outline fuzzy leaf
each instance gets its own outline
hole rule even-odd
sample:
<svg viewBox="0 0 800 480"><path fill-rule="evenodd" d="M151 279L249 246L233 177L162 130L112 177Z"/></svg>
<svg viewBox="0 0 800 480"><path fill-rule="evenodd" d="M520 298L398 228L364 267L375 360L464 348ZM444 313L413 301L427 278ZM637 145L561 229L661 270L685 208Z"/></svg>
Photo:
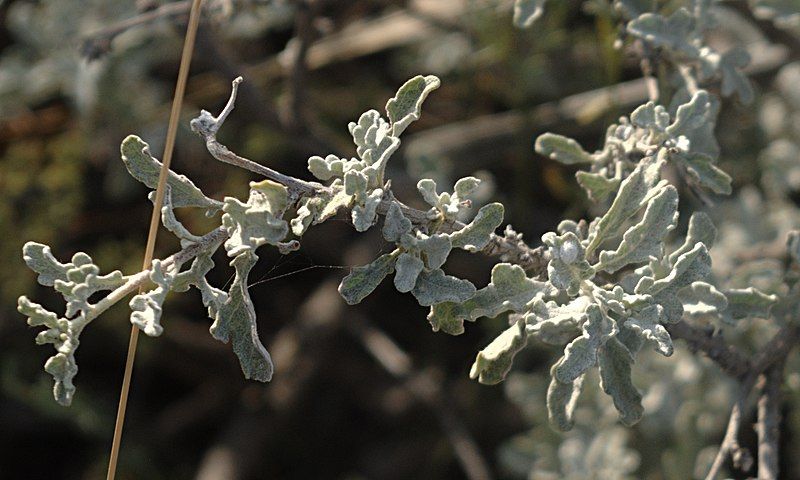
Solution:
<svg viewBox="0 0 800 480"><path fill-rule="evenodd" d="M236 273L226 300L218 310L210 331L214 338L225 343L232 342L234 352L238 358L245 378L266 382L271 380L273 372L273 364L269 354L259 339L254 308L248 291L247 278L250 271L257 261L258 257L251 251L247 250L235 257L230 264L235 268Z"/></svg>
<svg viewBox="0 0 800 480"><path fill-rule="evenodd" d="M665 131L670 122L670 117L668 112L663 106L655 104L655 102L650 101L634 110L631 115L630 118L632 124L639 127L652 129L661 132Z"/></svg>
<svg viewBox="0 0 800 480"><path fill-rule="evenodd" d="M558 162L568 165L584 163L589 163L593 161L592 155L585 151L578 142L570 138L551 133L545 133L536 138L535 149L538 153Z"/></svg>
<svg viewBox="0 0 800 480"><path fill-rule="evenodd" d="M644 40L656 47L662 47L694 57L698 55L698 49L688 41L694 28L694 18L690 12L684 8L680 8L668 17L651 13L645 13L627 23L627 33Z"/></svg>
<svg viewBox="0 0 800 480"><path fill-rule="evenodd" d="M722 55L720 61L719 68L722 79L721 92L723 96L729 96L736 93L743 104L749 104L753 101L754 94L752 86L748 78L742 71L750 62L750 56L748 52L741 48L734 48Z"/></svg>
<svg viewBox="0 0 800 480"><path fill-rule="evenodd" d="M548 246L551 258L547 269L549 281L557 288L565 291L571 296L577 295L581 282L592 277L595 271L585 259L585 250L578 237L573 232L567 232L559 237L551 231L542 236L543 243Z"/></svg>
<svg viewBox="0 0 800 480"><path fill-rule="evenodd" d="M683 307L678 294L681 289L706 277L711 271L711 259L706 248L702 243L697 243L693 249L680 256L667 276L651 283L645 279L650 277L642 278L636 288L636 293L648 293L653 295L654 301L664 307L667 322L674 323L680 321L683 314ZM646 289L648 283L652 284Z"/></svg>
<svg viewBox="0 0 800 480"><path fill-rule="evenodd" d="M711 101L707 92L703 90L698 90L692 97L689 102L683 104L678 107L673 123L666 129L667 133L676 138L682 135L689 136L694 131L709 121L709 115L712 110L712 106Z"/></svg>
<svg viewBox="0 0 800 480"><path fill-rule="evenodd" d="M683 305L684 313L687 317L697 320L713 318L718 318L728 306L728 301L725 295L717 290L715 287L707 283L698 281L692 283L689 287L685 287L681 292L680 299Z"/></svg>
<svg viewBox="0 0 800 480"><path fill-rule="evenodd" d="M418 257L408 253L402 253L398 258L395 267L396 272L394 279L394 285L399 292L406 293L411 291L416 284L418 276L424 267L424 262Z"/></svg>
<svg viewBox="0 0 800 480"><path fill-rule="evenodd" d="M576 172L576 178L579 184L587 193L590 199L595 202L603 202L612 193L618 190L621 180L616 178L609 178L599 173L591 173L583 170Z"/></svg>
<svg viewBox="0 0 800 480"><path fill-rule="evenodd" d="M728 195L732 192L731 181L731 177L722 170L715 166L711 158L704 154L688 154L690 155L680 156L680 158L690 176L701 186L707 188L715 193L720 194Z"/></svg>
<svg viewBox="0 0 800 480"><path fill-rule="evenodd" d="M584 377L583 375L579 376L576 380L571 383L561 383L556 378L555 370L558 366L558 363L551 368L551 379L547 393L547 405L549 421L554 426L561 431L567 431L571 430L574 424L573 415L581 389Z"/></svg>
<svg viewBox="0 0 800 480"><path fill-rule="evenodd" d="M286 187L270 180L259 182L250 182L250 195L246 204L233 197L226 197L224 201L222 223L228 232L229 238L224 243L229 257L235 257L246 251L253 252L260 246L266 244L277 245L288 233L288 223L281 218L288 202L288 193Z"/></svg>
<svg viewBox="0 0 800 480"><path fill-rule="evenodd" d="M629 426L635 424L642 418L643 408L641 404L642 397L632 382L631 373L631 367L633 363L633 358L625 346L613 337L601 347L598 354L598 359L602 389L607 394L611 396L615 406L620 414L620 419L624 424Z"/></svg>
<svg viewBox="0 0 800 480"><path fill-rule="evenodd" d="M477 379L481 383L490 385L502 382L510 370L512 365L514 356L527 345L527 335L524 321L520 319L513 325L502 333L485 348L478 353L470 371L470 378Z"/></svg>
<svg viewBox="0 0 800 480"><path fill-rule="evenodd" d="M662 159L652 160L644 159L636 168L621 184L618 192L611 206L604 216L597 222L595 227L590 233L590 242L586 249L589 256L601 242L618 236L625 221L638 211L642 206L647 197L651 194L659 179L659 171L663 163Z"/></svg>
<svg viewBox="0 0 800 480"><path fill-rule="evenodd" d="M671 356L674 350L671 338L669 334L661 323L663 316L663 308L659 305L652 305L632 315L625 321L624 326L629 328L634 332L645 340L654 344L655 350L665 356Z"/></svg>
<svg viewBox="0 0 800 480"><path fill-rule="evenodd" d="M725 310L723 319L731 323L737 320L749 317L768 318L770 309L778 300L778 297L774 295L767 295L752 287L744 289L733 289L724 291L728 301L728 308Z"/></svg>
<svg viewBox="0 0 800 480"><path fill-rule="evenodd" d="M363 206L359 205L354 206L351 213L352 222L357 231L363 232L369 229L375 222L377 218L377 208L383 197L384 193L382 189L379 188L372 191L366 198Z"/></svg>
<svg viewBox="0 0 800 480"><path fill-rule="evenodd" d="M522 312L526 304L538 296L543 297L549 297L556 293L555 289L547 283L527 278L524 270L519 266L501 262L493 267L491 275L491 283L482 289L478 290L473 297L463 303L447 302L433 305L428 317L434 331L442 330L452 335L463 333L463 320L474 321L480 317L485 316L491 318L507 311Z"/></svg>
<svg viewBox="0 0 800 480"><path fill-rule="evenodd" d="M78 371L78 367L73 354L58 353L47 360L44 368L46 372L53 376L54 380L53 394L56 401L63 406L69 406L76 390L73 381Z"/></svg>
<svg viewBox="0 0 800 480"><path fill-rule="evenodd" d="M555 302L551 301L545 303L542 299L534 299L530 311L525 317L531 331L541 342L553 345L565 345L581 333L581 325L586 321L587 317L585 312L590 303L589 296L579 296L564 305L559 305Z"/></svg>
<svg viewBox="0 0 800 480"><path fill-rule="evenodd" d="M150 154L148 144L135 135L130 135L123 140L121 147L121 153L123 162L131 175L140 182L154 190L157 186L162 164ZM197 207L204 208L210 211L216 211L222 207L222 203L207 197L186 176L177 174L170 169L168 176L167 183L170 187L172 194L172 202L174 207Z"/></svg>
<svg viewBox="0 0 800 480"><path fill-rule="evenodd" d="M476 288L468 281L447 275L440 269L428 271L424 270L418 275L416 284L411 292L421 306L429 306L444 302L453 302L457 303L466 301L475 294Z"/></svg>
<svg viewBox="0 0 800 480"><path fill-rule="evenodd" d="M682 245L668 256L669 264L673 266L680 256L693 249L698 242L704 244L708 250L713 247L716 238L717 230L713 223L708 215L702 212L694 212L690 219L686 239Z"/></svg>
<svg viewBox="0 0 800 480"><path fill-rule="evenodd" d="M412 222L403 215L399 206L396 202L392 202L385 217L384 224L382 231L384 239L391 242L398 242L404 234L409 233L412 228Z"/></svg>
<svg viewBox="0 0 800 480"><path fill-rule="evenodd" d="M362 266L353 268L350 274L343 278L338 288L339 293L350 306L359 303L377 287L386 276L394 270L395 258L394 254L385 254L369 264Z"/></svg>
<svg viewBox="0 0 800 480"><path fill-rule="evenodd" d="M481 208L475 218L467 225L459 231L450 234L451 243L454 248L460 248L472 252L477 252L484 248L490 241L491 235L502 222L504 214L504 206L499 203L493 203L485 205Z"/></svg>
<svg viewBox="0 0 800 480"><path fill-rule="evenodd" d="M424 254L426 267L429 269L438 269L445 263L452 249L450 237L445 234L436 234L429 236L425 236L419 232L414 244L417 249Z"/></svg>
<svg viewBox="0 0 800 480"><path fill-rule="evenodd" d="M661 257L663 250L663 243L665 235L674 228L678 217L678 192L673 186L667 186L663 191L650 199L643 217L640 222L626 231L623 236L623 240L615 251L602 251L599 255L599 264L597 268L613 273L629 264L645 262L652 257Z"/></svg>
<svg viewBox="0 0 800 480"><path fill-rule="evenodd" d="M155 289L134 296L129 303L132 312L130 318L130 322L141 330L147 335L153 337L160 336L163 331L160 321L162 310L162 306L170 289L175 276L173 272L166 271L161 265L160 260L155 259L152 264L150 276L150 280L157 285Z"/></svg>
<svg viewBox="0 0 800 480"><path fill-rule="evenodd" d="M74 265L60 263L52 254L50 247L46 245L33 242L27 242L23 247L23 259L30 269L39 274L37 279L38 283L44 286L53 286L56 279L57 280L67 281L67 271Z"/></svg>
<svg viewBox="0 0 800 480"><path fill-rule="evenodd" d="M411 123L419 119L421 112L421 106L423 102L429 94L440 86L440 80L436 76L431 75L427 76L415 76L402 85L395 96L387 102L386 107L387 116L392 125L392 136L399 136L407 127Z"/></svg>
<svg viewBox="0 0 800 480"><path fill-rule="evenodd" d="M583 333L569 344L565 349L563 358L558 362L554 378L561 383L572 383L588 369L597 363L597 353L599 348L609 340L617 331L616 324L603 313L599 306L592 304L586 308L587 319L582 328Z"/></svg>

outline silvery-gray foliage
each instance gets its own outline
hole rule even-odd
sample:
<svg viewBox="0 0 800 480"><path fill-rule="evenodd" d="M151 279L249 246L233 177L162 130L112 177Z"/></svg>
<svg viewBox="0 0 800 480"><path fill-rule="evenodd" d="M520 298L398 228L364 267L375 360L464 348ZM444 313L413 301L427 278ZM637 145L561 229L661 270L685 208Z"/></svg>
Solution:
<svg viewBox="0 0 800 480"><path fill-rule="evenodd" d="M366 265L355 267L340 283L339 292L347 304L361 303L389 274L397 291L412 294L421 306L431 307L427 318L433 330L458 335L464 331L464 322L505 315L510 326L478 353L469 375L483 384L503 382L517 356L533 339L561 347L546 390L547 415L556 428L567 431L574 426L580 395L591 379L611 400L622 423L632 425L644 416L643 398L631 376L636 361L644 347L669 358L675 350L668 327L688 319L729 324L751 317L765 317L779 298L752 287L729 287L714 283L709 250L717 238L711 218L700 211L692 214L684 240L676 245L671 236L679 222L679 189L661 176L667 167L678 171L691 187L717 194L731 194L731 178L716 165L720 152L714 134L720 100L696 85L717 79L723 96L736 92L743 103L752 99L752 88L740 71L749 59L737 49L721 55L704 43L705 32L713 24L708 1L697 0L666 15L649 11L636 1L613 2L627 20L625 32L668 58L676 70L676 91L668 106L649 100L608 128L601 150L590 153L574 140L552 132L537 137L535 151L557 162L582 167L575 178L604 212L591 220L566 220L540 238L547 251L546 272L530 272L508 261L492 267L489 283L482 288L445 272L446 260L455 247L475 254L489 246L504 218L504 205L495 202L482 206L467 225L457 220L473 206L470 197L481 182L472 176L457 180L451 193L429 178L418 181L417 190L429 209L415 212L395 198L385 169L409 125L420 118L422 103L441 83L435 76L417 76L406 82L386 104L385 114L371 109L347 126L355 146L355 156L345 159L332 154L308 158L308 171L322 183L294 179L265 168L267 180L251 183L247 201L227 196L221 202L208 197L186 177L170 171L162 214L163 225L180 239L183 251L167 259L154 261L151 268L128 277L117 271L104 276L86 253L77 253L68 264L57 261L46 245L26 243L23 257L43 285L54 287L67 301L63 317L21 296L18 308L32 326L45 327L35 341L53 344L57 352L44 367L55 378L54 397L65 406L72 401L77 366L75 356L81 330L105 310L149 279L156 287L132 297L130 322L152 337L162 334L161 316L168 293L197 288L211 320L210 334L224 343L230 342L246 377L269 382L273 372L272 361L257 333L256 313L247 287L248 275L258 259L257 249L269 244L284 253L299 247L298 239L310 228L346 209L357 232L365 232L383 218L381 233L392 249ZM121 144L122 159L132 176L150 188L156 187L160 165L141 138L129 135ZM191 123L216 158L224 157L241 166L248 163L219 144L214 136L233 107L238 78L227 107L217 118L205 111ZM613 455L604 450L605 443L619 447L621 436L610 433L572 446L586 461L574 465L567 478L579 478ZM200 208L210 216L221 212L220 227L201 236L190 232L176 219L174 208ZM211 256L222 244L236 274L227 292L211 286L204 276L214 267ZM544 1L516 0L515 23L527 27L541 15ZM630 472L633 460L629 457L615 470L622 478ZM89 297L100 290L112 292L95 304ZM798 257L797 236L790 238L790 253Z"/></svg>

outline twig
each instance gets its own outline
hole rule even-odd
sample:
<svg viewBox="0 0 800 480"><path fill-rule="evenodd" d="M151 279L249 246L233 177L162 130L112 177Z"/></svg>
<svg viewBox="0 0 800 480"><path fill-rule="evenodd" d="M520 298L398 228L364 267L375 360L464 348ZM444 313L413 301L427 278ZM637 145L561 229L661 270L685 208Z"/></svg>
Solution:
<svg viewBox="0 0 800 480"><path fill-rule="evenodd" d="M441 425L467 478L471 480L489 480L493 478L491 471L478 446L461 419L454 413L450 402L446 400L444 392L439 382L422 372L415 372L412 367L412 362L408 354L401 349L386 333L369 323L365 318L357 317L349 318L346 324L349 330L384 369L394 377L403 382L403 387L416 398L431 409Z"/></svg>
<svg viewBox="0 0 800 480"><path fill-rule="evenodd" d="M313 21L315 14L315 4L307 0L297 0L295 3L297 7L294 24L294 37L288 44L284 52L286 61L284 66L288 72L287 76L286 89L287 100L284 105L283 114L283 124L291 131L299 132L307 130L307 125L305 112L306 90L306 78L308 70L307 61L308 51L313 41L314 33Z"/></svg>
<svg viewBox="0 0 800 480"><path fill-rule="evenodd" d="M702 351L706 356L719 365L721 369L735 379L743 380L752 368L751 361L734 347L726 343L721 333L715 333L713 329L701 329L682 321L675 324L671 324L664 326L672 337L682 339L687 343L692 352Z"/></svg>
<svg viewBox="0 0 800 480"><path fill-rule="evenodd" d="M334 193L330 188L317 182L310 182L286 175L236 154L216 140L217 133L228 116L233 110L239 86L243 77L238 77L232 81L232 91L227 103L219 115L215 117L208 111L202 110L199 116L190 121L191 128L205 140L208 151L217 160L245 169L286 186L290 197L294 202L303 196L325 193L330 194ZM497 256L517 264L539 276L546 267L546 250L542 248L532 248L526 245L515 232L507 230L506 235L500 236L493 233L489 243L482 251L489 256ZM412 208L396 200L387 194L376 209L378 214L385 216L393 202L399 205L403 214L416 225L427 225L430 221L426 212ZM462 222L447 222L441 227L444 232L451 233L466 227Z"/></svg>
<svg viewBox="0 0 800 480"><path fill-rule="evenodd" d="M779 473L779 447L781 414L780 410L781 396L780 390L783 379L784 360L780 360L762 376L762 382L758 404L758 420L756 426L758 437L758 480L777 480Z"/></svg>
<svg viewBox="0 0 800 480"><path fill-rule="evenodd" d="M147 11L136 16L126 19L103 28L88 35L83 41L81 48L81 54L91 60L97 59L107 53L110 49L112 41L119 35L130 29L143 24L150 23L162 18L166 18L186 14L192 5L192 0L182 0L174 2L167 3L155 9Z"/></svg>

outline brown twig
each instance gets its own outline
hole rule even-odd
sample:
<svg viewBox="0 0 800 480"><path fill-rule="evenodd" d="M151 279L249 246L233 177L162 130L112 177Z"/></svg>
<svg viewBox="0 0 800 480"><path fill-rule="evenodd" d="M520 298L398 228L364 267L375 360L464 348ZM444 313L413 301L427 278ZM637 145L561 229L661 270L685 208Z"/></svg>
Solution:
<svg viewBox="0 0 800 480"><path fill-rule="evenodd" d="M779 360L761 377L760 394L758 401L758 420L756 426L758 437L758 480L777 480L779 473L779 449L781 414L780 410L781 398L781 385L783 381L784 360Z"/></svg>

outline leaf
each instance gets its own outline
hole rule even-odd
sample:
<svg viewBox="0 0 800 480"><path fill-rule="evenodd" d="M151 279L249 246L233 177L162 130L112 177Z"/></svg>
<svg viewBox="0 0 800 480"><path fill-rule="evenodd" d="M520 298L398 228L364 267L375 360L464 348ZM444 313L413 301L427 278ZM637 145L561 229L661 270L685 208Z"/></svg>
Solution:
<svg viewBox="0 0 800 480"><path fill-rule="evenodd" d="M743 104L750 104L753 100L754 94L752 86L747 76L740 70L747 66L750 62L750 56L748 52L741 48L734 48L722 55L719 67L722 79L721 92L723 96L729 96L736 93Z"/></svg>
<svg viewBox="0 0 800 480"><path fill-rule="evenodd" d="M198 242L201 238L188 231L175 215L171 195L171 188L167 185L161 209L161 215L162 223L167 230L171 232L180 239L181 246L185 247L192 243ZM155 204L155 190L148 195L150 200Z"/></svg>
<svg viewBox="0 0 800 480"><path fill-rule="evenodd" d="M530 27L536 20L542 16L546 0L515 0L513 20L515 26L522 28Z"/></svg>
<svg viewBox="0 0 800 480"><path fill-rule="evenodd" d="M665 356L671 356L674 349L670 335L666 330L661 323L663 315L663 308L659 305L653 305L633 314L625 321L624 326L629 328L645 340L655 345L655 350Z"/></svg>
<svg viewBox="0 0 800 480"><path fill-rule="evenodd" d="M121 153L123 162L131 175L136 179L151 189L156 189L162 164L150 154L148 144L135 135L130 135L123 140L121 147ZM169 169L167 183L172 191L172 202L174 207L198 207L213 211L219 210L222 206L221 202L209 198L184 175L179 175Z"/></svg>
<svg viewBox="0 0 800 480"><path fill-rule="evenodd" d="M478 290L470 299L462 303L447 302L434 305L427 317L432 326L434 331L442 330L452 335L457 335L464 332L463 324L464 320L473 321L482 316L492 318L506 311L513 311L520 312L524 310L527 303L538 297L548 297L557 293L551 285L527 278L524 270L519 266L501 262L493 267L491 275L491 283L482 289Z"/></svg>
<svg viewBox="0 0 800 480"><path fill-rule="evenodd" d="M684 315L695 320L718 318L728 306L728 301L725 295L717 290L713 285L703 282L692 282L689 287L685 287L681 292L680 299L683 305Z"/></svg>
<svg viewBox="0 0 800 480"><path fill-rule="evenodd" d="M724 291L728 301L728 308L724 312L723 320L732 323L737 320L749 317L768 318L771 307L778 301L778 297L774 295L767 295L752 287L744 289L732 289Z"/></svg>
<svg viewBox="0 0 800 480"><path fill-rule="evenodd" d="M558 364L557 362L551 369L551 380L547 392L547 405L549 421L554 426L561 431L567 431L571 430L574 424L573 414L579 398L584 377L583 375L579 376L576 380L570 383L562 383L557 380L555 374Z"/></svg>
<svg viewBox="0 0 800 480"><path fill-rule="evenodd" d="M383 197L384 193L383 189L377 188L371 192L366 198L363 206L359 205L355 205L352 210L351 215L352 221L355 228L358 232L363 232L369 229L375 222L377 218L377 208Z"/></svg>
<svg viewBox="0 0 800 480"><path fill-rule="evenodd" d="M690 12L684 8L680 8L668 17L652 13L645 13L627 23L626 30L632 35L648 42L655 47L662 47L682 53L691 57L696 57L699 53L697 48L689 42L694 28L694 18Z"/></svg>
<svg viewBox="0 0 800 480"><path fill-rule="evenodd" d="M475 218L467 225L459 231L450 234L450 239L454 248L460 248L472 252L476 252L482 250L489 242L495 230L502 222L504 214L504 206L499 203L493 203L485 205L481 208Z"/></svg>
<svg viewBox="0 0 800 480"><path fill-rule="evenodd" d="M676 138L682 135L688 136L694 131L709 121L709 115L712 110L711 102L708 93L704 90L698 90L687 103L679 106L676 113L673 123L666 128L667 133Z"/></svg>
<svg viewBox="0 0 800 480"><path fill-rule="evenodd" d="M716 238L717 230L709 216L702 212L694 212L690 218L686 239L683 244L669 255L668 260L670 265L674 265L680 256L689 251L698 243L703 243L707 249L713 248Z"/></svg>
<svg viewBox="0 0 800 480"><path fill-rule="evenodd" d="M78 368L73 354L58 353L47 360L44 368L46 372L53 376L54 380L53 394L56 401L63 406L70 406L76 389L73 382L74 377L77 375Z"/></svg>
<svg viewBox="0 0 800 480"><path fill-rule="evenodd" d="M396 202L392 202L384 219L384 225L382 230L383 236L387 241L394 242L398 242L404 234L409 233L412 228L412 222L404 216L399 206Z"/></svg>
<svg viewBox="0 0 800 480"><path fill-rule="evenodd" d="M416 284L411 292L421 306L429 306L444 302L464 302L475 294L476 288L468 281L447 275L440 269L437 269L428 271L424 270L418 275Z"/></svg>
<svg viewBox="0 0 800 480"><path fill-rule="evenodd" d="M665 322L674 323L680 321L683 314L683 307L678 294L681 289L708 276L711 271L711 259L705 246L701 243L697 243L693 249L680 256L667 276L661 279L653 281L647 277L642 278L636 288L636 293L648 293L652 295L654 301L664 307L665 317Z"/></svg>
<svg viewBox="0 0 800 480"><path fill-rule="evenodd" d="M551 231L542 236L543 243L548 246L551 258L547 269L549 281L557 288L566 291L568 295L573 296L577 294L582 282L592 277L595 272L593 267L585 260L585 251L577 235L568 231L559 237Z"/></svg>
<svg viewBox="0 0 800 480"><path fill-rule="evenodd" d="M44 286L53 286L55 280L67 281L67 271L74 265L60 263L53 255L49 246L33 242L27 242L23 247L23 258L28 267L39 275L37 279L38 283Z"/></svg>
<svg viewBox="0 0 800 480"><path fill-rule="evenodd" d="M592 173L580 170L576 174L576 178L579 184L587 193L590 199L595 202L603 202L612 193L617 191L622 179L614 178L609 179L605 175L598 173Z"/></svg>
<svg viewBox="0 0 800 480"><path fill-rule="evenodd" d="M544 343L555 345L564 345L574 339L581 331L581 326L586 321L587 317L585 312L590 303L589 296L579 296L564 305L559 305L555 302L551 301L545 303L542 299L534 299L529 312L525 317L532 334Z"/></svg>
<svg viewBox="0 0 800 480"><path fill-rule="evenodd" d="M640 420L643 414L642 397L632 382L631 373L631 367L633 363L633 358L628 350L617 340L612 338L603 345L599 352L598 359L601 382L601 387L605 393L611 396L615 406L619 412L622 423L628 426L635 424Z"/></svg>
<svg viewBox="0 0 800 480"><path fill-rule="evenodd" d="M424 262L418 257L408 253L402 253L398 258L395 267L396 272L394 279L394 284L397 290L402 293L410 292L414 287L417 281L418 276L424 267Z"/></svg>
<svg viewBox="0 0 800 480"><path fill-rule="evenodd" d="M446 234L435 234L430 236L426 236L422 233L418 233L416 240L414 244L424 255L425 262L427 269L438 269L445 263L452 249L450 237Z"/></svg>
<svg viewBox="0 0 800 480"><path fill-rule="evenodd" d="M652 100L635 109L630 116L631 123L637 127L653 129L659 132L664 132L670 123L670 115L664 107L656 104Z"/></svg>
<svg viewBox="0 0 800 480"><path fill-rule="evenodd" d="M593 158L591 154L583 150L579 143L573 139L556 134L550 133L545 133L536 138L535 149L538 153L558 162L568 165L593 162Z"/></svg>
<svg viewBox="0 0 800 480"><path fill-rule="evenodd" d="M604 216L597 222L595 227L590 232L590 241L586 249L586 255L589 256L601 242L618 236L625 221L639 210L648 196L652 194L659 180L659 170L663 164L663 160L645 158L627 178L621 182L620 188L611 206Z"/></svg>
<svg viewBox="0 0 800 480"><path fill-rule="evenodd" d="M616 324L603 313L599 306L592 304L586 308L587 319L582 328L582 335L573 340L565 349L563 358L559 361L555 370L554 378L561 383L572 383L588 369L597 363L597 353L599 348L609 340L617 331Z"/></svg>
<svg viewBox="0 0 800 480"><path fill-rule="evenodd" d="M248 291L247 280L250 271L257 261L258 257L251 251L246 250L235 257L229 264L235 268L236 273L226 300L216 313L210 332L214 338L225 343L232 342L234 352L237 356L245 378L266 382L271 380L274 367L270 356L258 337L255 311Z"/></svg>
<svg viewBox="0 0 800 480"><path fill-rule="evenodd" d="M149 291L135 295L129 303L132 312L130 318L130 322L141 330L147 335L153 337L160 336L163 331L160 321L162 310L162 305L165 300L175 276L175 274L164 269L161 265L160 260L156 259L152 261L150 279L157 287Z"/></svg>
<svg viewBox="0 0 800 480"><path fill-rule="evenodd" d="M398 136L407 128L409 124L419 119L421 112L421 106L423 102L429 94L440 86L440 79L433 75L425 76L418 75L409 80L404 84L400 88L395 96L387 102L386 107L387 116L392 125L392 136Z"/></svg>
<svg viewBox="0 0 800 480"><path fill-rule="evenodd" d="M642 220L624 233L622 241L615 251L602 251L599 255L599 264L597 268L612 273L630 264L645 262L652 257L661 257L663 252L664 236L675 227L678 216L678 194L676 189L670 185L649 200Z"/></svg>
<svg viewBox="0 0 800 480"><path fill-rule="evenodd" d="M222 223L228 233L229 237L224 243L229 257L235 257L246 251L254 252L260 246L266 244L276 245L284 239L288 233L288 223L281 218L288 202L288 192L285 186L268 180L258 183L250 182L251 191L247 203L243 203L231 196L224 199Z"/></svg>
<svg viewBox="0 0 800 480"><path fill-rule="evenodd" d="M387 275L393 271L396 257L394 254L384 254L374 261L367 265L353 268L350 274L343 278L338 288L339 293L350 306L359 303L376 288Z"/></svg>
<svg viewBox="0 0 800 480"><path fill-rule="evenodd" d="M383 185L383 176L386 164L391 155L396 151L400 144L400 140L396 137L391 135L391 130L389 125L376 110L371 110L361 115L357 123L351 122L348 126L350 132L357 147L357 153L367 166L364 170L365 175L369 169L372 187L378 187Z"/></svg>
<svg viewBox="0 0 800 480"><path fill-rule="evenodd" d="M527 345L527 335L524 320L520 319L496 338L485 348L478 353L470 371L470 378L477 379L481 384L493 385L503 381L511 368L515 355Z"/></svg>
<svg viewBox="0 0 800 480"><path fill-rule="evenodd" d="M712 159L706 155L702 154L688 154L690 155L680 156L680 158L690 176L701 186L709 189L715 193L719 194L728 195L732 192L731 181L731 177L722 170L715 166Z"/></svg>

